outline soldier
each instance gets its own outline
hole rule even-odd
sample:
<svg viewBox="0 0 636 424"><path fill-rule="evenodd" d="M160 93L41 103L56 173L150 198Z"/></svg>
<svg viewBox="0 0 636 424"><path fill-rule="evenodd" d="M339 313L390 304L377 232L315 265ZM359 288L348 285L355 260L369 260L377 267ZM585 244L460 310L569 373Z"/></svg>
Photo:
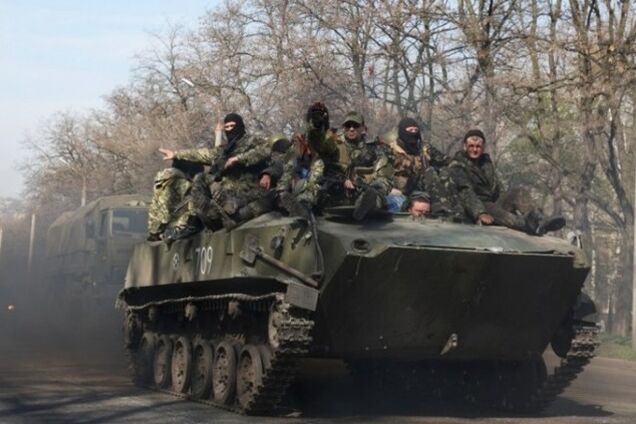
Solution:
<svg viewBox="0 0 636 424"><path fill-rule="evenodd" d="M365 142L366 130L364 119L360 113L353 111L346 114L342 126L342 132L337 132L329 128L329 117L327 108L322 103L315 103L309 108L306 118L308 127L307 134L309 145L319 156L324 163L323 187L320 202L324 206L354 205L353 218L360 221L372 210L385 209L384 197L390 191L392 170L386 156L382 154L381 149L373 148L372 143Z"/></svg>
<svg viewBox="0 0 636 424"><path fill-rule="evenodd" d="M278 186L280 180L283 176L285 169L285 164L288 159L291 143L283 133L277 133L269 137L268 142L269 146L271 146L271 154L269 159L266 164L266 168L259 173L259 185L266 190L272 189Z"/></svg>
<svg viewBox="0 0 636 424"><path fill-rule="evenodd" d="M536 235L541 235L549 231L556 231L562 228L565 224L564 218L559 216L545 218L541 212L533 207L529 194L524 190L519 189L511 190L501 195L502 186L497 176L495 168L488 154L484 152L485 142L485 137L482 131L478 129L470 129L463 138L464 150L456 153L449 166L452 178L456 185L461 203L474 222L485 225L501 225Z"/></svg>
<svg viewBox="0 0 636 424"><path fill-rule="evenodd" d="M431 198L429 194L425 192L421 191L413 191L405 201L402 205L402 210L409 213L413 217L420 217L429 216L431 213Z"/></svg>
<svg viewBox="0 0 636 424"><path fill-rule="evenodd" d="M409 209L413 200L412 193L426 193L426 197L430 210L426 213L435 216L450 216L462 219L461 209L454 198L453 188L446 167L450 161L449 157L430 144L422 141L420 127L414 119L406 117L399 121L397 137L385 141L390 149L389 158L395 173L393 179L394 185L388 197L389 208L395 212L405 209Z"/></svg>
<svg viewBox="0 0 636 424"><path fill-rule="evenodd" d="M197 173L203 172L203 166L201 165L177 159L172 159L172 166L159 172L154 179L153 195L148 212L148 241L159 241L167 230L175 229L179 232L189 225L194 227L200 224L191 219L187 199L191 189L192 179Z"/></svg>
<svg viewBox="0 0 636 424"><path fill-rule="evenodd" d="M173 151L166 149L159 149L164 155L164 160L178 159L210 165L210 172L198 174L194 179L191 194L194 214L199 216L203 222L215 229L220 221L228 229L271 208L271 198L265 195L267 190L258 184L267 185L259 180L259 175L270 156L270 146L262 139L247 133L242 117L234 112L224 117L224 129L228 142L220 147ZM201 230L193 225L188 225L171 235L173 239L182 238ZM261 174L260 179L268 178Z"/></svg>
<svg viewBox="0 0 636 424"><path fill-rule="evenodd" d="M278 196L282 207L292 215L297 215L307 217L310 210L317 205L320 185L324 172L324 161L310 147L305 135L296 133L292 138L292 142L293 148L290 152L284 165L284 170L283 175L277 186Z"/></svg>

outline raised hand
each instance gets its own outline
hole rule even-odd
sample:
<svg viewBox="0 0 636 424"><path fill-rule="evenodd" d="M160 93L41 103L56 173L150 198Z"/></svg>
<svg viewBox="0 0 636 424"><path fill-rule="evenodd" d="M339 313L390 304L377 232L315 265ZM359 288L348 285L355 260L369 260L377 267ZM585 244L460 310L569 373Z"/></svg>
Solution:
<svg viewBox="0 0 636 424"><path fill-rule="evenodd" d="M163 155L163 160L169 161L167 160L173 160L175 157L175 151L169 149L159 148L159 152Z"/></svg>

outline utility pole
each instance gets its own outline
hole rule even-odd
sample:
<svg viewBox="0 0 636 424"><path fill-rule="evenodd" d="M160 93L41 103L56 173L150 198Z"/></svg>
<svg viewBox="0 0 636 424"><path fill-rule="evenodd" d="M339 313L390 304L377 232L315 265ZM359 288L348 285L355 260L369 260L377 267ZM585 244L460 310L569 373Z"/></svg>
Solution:
<svg viewBox="0 0 636 424"><path fill-rule="evenodd" d="M81 201L81 205L79 206L84 206L86 205L87 191L87 186L86 177L84 176L82 176L82 182Z"/></svg>
<svg viewBox="0 0 636 424"><path fill-rule="evenodd" d="M219 147L227 142L224 138L224 132L222 128L223 124L223 120L221 114L220 106L217 102L216 110L217 122L215 129L215 139L214 146ZM185 77L181 77L180 81L196 91L194 92L201 94L205 94L200 89L199 85L194 83L193 81ZM214 90L218 92L217 99L220 99L221 97L220 89L216 86Z"/></svg>
<svg viewBox="0 0 636 424"><path fill-rule="evenodd" d="M27 271L29 275L31 274L32 270L33 256L34 244L34 235L35 229L36 217L35 213L32 213L31 218L30 238L29 243L29 247L27 267Z"/></svg>

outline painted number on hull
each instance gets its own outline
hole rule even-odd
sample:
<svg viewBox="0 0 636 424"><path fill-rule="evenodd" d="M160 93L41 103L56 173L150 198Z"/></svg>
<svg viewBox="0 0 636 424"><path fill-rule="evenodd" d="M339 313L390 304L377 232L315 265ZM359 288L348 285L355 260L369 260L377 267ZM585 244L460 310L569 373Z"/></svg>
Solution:
<svg viewBox="0 0 636 424"><path fill-rule="evenodd" d="M200 274L203 275L209 274L212 268L213 256L213 248L210 246L206 247L199 247L195 249L195 255L197 259L197 264Z"/></svg>

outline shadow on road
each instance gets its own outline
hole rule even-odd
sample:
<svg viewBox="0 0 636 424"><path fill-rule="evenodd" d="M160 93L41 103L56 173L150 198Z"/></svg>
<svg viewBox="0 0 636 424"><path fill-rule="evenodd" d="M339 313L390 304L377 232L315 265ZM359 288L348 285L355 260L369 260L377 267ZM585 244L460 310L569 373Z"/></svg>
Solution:
<svg viewBox="0 0 636 424"><path fill-rule="evenodd" d="M217 411L207 411L209 407L142 390L133 386L128 375L127 362L118 328L110 324L105 331L61 328L40 321L36 323L27 321L19 325L5 326L0 338L4 342L0 348L0 422L15 422L14 418L19 417L22 422L67 422L98 423L130 421L151 416L164 423L167 415L176 413L186 417L196 409L201 416L221 414ZM342 361L330 360L306 360L302 364L298 381L293 385L289 401L293 409L302 411L302 420L333 421L392 421L392 417L418 417L427 422L444 418L481 422L502 419L517 421L529 417L477 407L461 399L440 399L427 395L406 399L386 388L370 397L363 388L357 385ZM560 417L603 418L615 415L598 405L586 404L561 396L536 418L541 422ZM240 417L239 421L247 420L257 422L262 420Z"/></svg>
<svg viewBox="0 0 636 424"><path fill-rule="evenodd" d="M387 390L372 394L365 393L364 388L358 386L348 373L344 364L339 361L306 361L301 368L301 376L293 388L290 401L293 406L303 411L303 418L334 418L350 416L374 418L403 416L436 417L446 417L467 419L553 417L570 416L596 418L607 417L615 415L598 405L582 404L572 400L560 397L544 411L535 415L514 414L477 406L462 399L441 399L425 395L420 398L403 398L397 393L392 393Z"/></svg>

